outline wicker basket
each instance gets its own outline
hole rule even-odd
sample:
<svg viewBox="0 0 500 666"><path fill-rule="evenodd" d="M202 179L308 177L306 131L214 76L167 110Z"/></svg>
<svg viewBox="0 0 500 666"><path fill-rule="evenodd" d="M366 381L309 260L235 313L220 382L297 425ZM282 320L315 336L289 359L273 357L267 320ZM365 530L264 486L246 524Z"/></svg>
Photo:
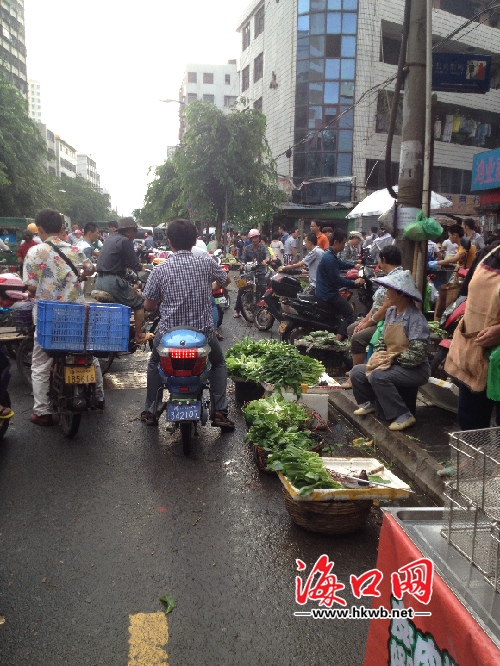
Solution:
<svg viewBox="0 0 500 666"><path fill-rule="evenodd" d="M343 534L355 531L363 527L369 515L373 500L339 501L327 501L323 502L311 501L295 501L287 490L283 487L283 494L286 508L293 522L308 531L326 534Z"/></svg>
<svg viewBox="0 0 500 666"><path fill-rule="evenodd" d="M262 447L254 444L252 445L253 457L255 462L260 472L264 472L270 474L276 474L276 472L266 469L268 457L272 454ZM324 443L322 439L313 447L310 450L315 452L319 454L324 447Z"/></svg>

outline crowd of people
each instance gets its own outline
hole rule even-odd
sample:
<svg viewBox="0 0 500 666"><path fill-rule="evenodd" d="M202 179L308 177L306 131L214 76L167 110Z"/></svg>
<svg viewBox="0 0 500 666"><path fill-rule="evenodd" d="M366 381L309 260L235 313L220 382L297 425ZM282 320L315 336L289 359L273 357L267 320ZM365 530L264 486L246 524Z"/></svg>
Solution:
<svg viewBox="0 0 500 666"><path fill-rule="evenodd" d="M427 351L429 329L426 318L416 304L423 299L409 271L403 270L401 254L391 234L382 227L372 227L369 234L362 231L346 232L311 219L309 232L304 235L304 255L297 253L297 230L280 226L271 241L256 228L240 234L227 233L224 250L235 254L241 265L255 263L258 288L263 289L269 264L284 271L307 270L310 291L325 310L342 316L337 339L350 339L353 368L342 388L352 389L358 406L355 413L361 415L374 412L389 421L391 430L404 430L416 422L403 397L404 389L420 386L428 380L430 372ZM102 235L96 225L88 222L81 230L76 223L68 234L63 218L56 210L42 210L24 232L16 257L23 279L33 299L84 302L81 277L96 274L96 288L109 292L115 300L134 309L136 343L144 343L144 311L160 306L161 319L148 368L147 397L141 419L151 426L157 421L151 410L159 383L157 349L161 336L170 326L193 325L206 334L210 347L213 426L234 427L228 416L225 363L212 313L212 287L228 285L227 275L208 254L218 246L213 238L205 245L192 222L176 219L166 229L172 257L152 273L142 296L124 279L127 268L138 271L142 268L136 244L137 225L132 217L109 223L108 233ZM441 244L429 241L429 267L463 266L470 269L462 290L469 296L464 317L454 336L446 366L447 372L460 383L459 422L463 430L489 426L493 409L499 405L500 353L500 239L484 240L471 219L465 219L462 225L455 223L447 228L447 237ZM352 309L340 290L362 286L365 278L347 279L343 272L360 267L363 253L379 266L372 308L357 322ZM47 393L52 359L35 342L32 368L34 405L31 421L38 425L53 425ZM98 406L104 410L104 392L99 364L95 360ZM148 251L154 247L154 237L146 235L142 244ZM233 317L240 317L241 300L237 298ZM500 425L500 408L496 421Z"/></svg>

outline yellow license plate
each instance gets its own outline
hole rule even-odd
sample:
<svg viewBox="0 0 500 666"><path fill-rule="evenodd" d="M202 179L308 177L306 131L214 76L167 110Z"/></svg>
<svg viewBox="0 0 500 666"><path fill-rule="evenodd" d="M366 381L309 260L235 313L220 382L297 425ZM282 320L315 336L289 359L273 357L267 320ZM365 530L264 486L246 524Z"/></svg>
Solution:
<svg viewBox="0 0 500 666"><path fill-rule="evenodd" d="M287 326L287 322L281 322L278 328L278 332L280 333L284 333L284 330L285 332Z"/></svg>
<svg viewBox="0 0 500 666"><path fill-rule="evenodd" d="M246 286L247 284L247 279L245 278L241 278L237 280L236 281L236 285L238 288L242 288Z"/></svg>
<svg viewBox="0 0 500 666"><path fill-rule="evenodd" d="M86 384L95 383L96 381L95 367L93 365L89 367L65 367L65 384Z"/></svg>

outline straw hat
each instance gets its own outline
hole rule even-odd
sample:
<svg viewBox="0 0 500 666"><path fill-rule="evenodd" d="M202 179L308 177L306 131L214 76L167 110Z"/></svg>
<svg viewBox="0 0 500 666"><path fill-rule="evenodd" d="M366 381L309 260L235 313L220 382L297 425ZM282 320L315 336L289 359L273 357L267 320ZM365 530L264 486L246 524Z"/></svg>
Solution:
<svg viewBox="0 0 500 666"><path fill-rule="evenodd" d="M401 292L416 301L420 302L422 301L422 297L409 270L404 270L393 273L393 274L378 278L374 281L378 284Z"/></svg>
<svg viewBox="0 0 500 666"><path fill-rule="evenodd" d="M361 233L356 231L353 231L349 232L349 237L352 238L357 238L361 240L363 240L363 237Z"/></svg>

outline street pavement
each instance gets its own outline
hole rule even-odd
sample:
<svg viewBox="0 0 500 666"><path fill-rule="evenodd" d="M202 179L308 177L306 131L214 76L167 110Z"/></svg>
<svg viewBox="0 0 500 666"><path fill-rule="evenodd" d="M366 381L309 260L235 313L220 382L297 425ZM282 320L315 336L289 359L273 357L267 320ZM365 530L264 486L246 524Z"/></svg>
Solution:
<svg viewBox="0 0 500 666"><path fill-rule="evenodd" d="M138 418L144 402L147 353L140 352L116 361L106 379L106 411L84 416L77 438L65 440L58 428L41 428L29 423L32 399L13 366L11 392L15 417L0 447L0 617L0 666L123 666L129 664L188 666L278 665L350 666L362 663L368 626L367 620L317 620L293 615L302 608L295 603L296 558L307 564L303 581L320 555L327 554L335 563L334 572L346 587L341 594L350 606L354 602L348 577L375 567L380 516L375 510L364 528L348 536L326 536L310 533L292 524L285 508L278 478L258 472L244 439L246 428L229 383L231 413L237 424L234 434L223 434L207 425L201 431L190 458L183 457L179 434L167 433L165 421L157 429L145 426ZM242 320L233 320L231 310L224 315L225 349L245 335L262 336ZM165 617L160 599L171 594L177 606ZM412 496L410 503L432 504L425 496Z"/></svg>

